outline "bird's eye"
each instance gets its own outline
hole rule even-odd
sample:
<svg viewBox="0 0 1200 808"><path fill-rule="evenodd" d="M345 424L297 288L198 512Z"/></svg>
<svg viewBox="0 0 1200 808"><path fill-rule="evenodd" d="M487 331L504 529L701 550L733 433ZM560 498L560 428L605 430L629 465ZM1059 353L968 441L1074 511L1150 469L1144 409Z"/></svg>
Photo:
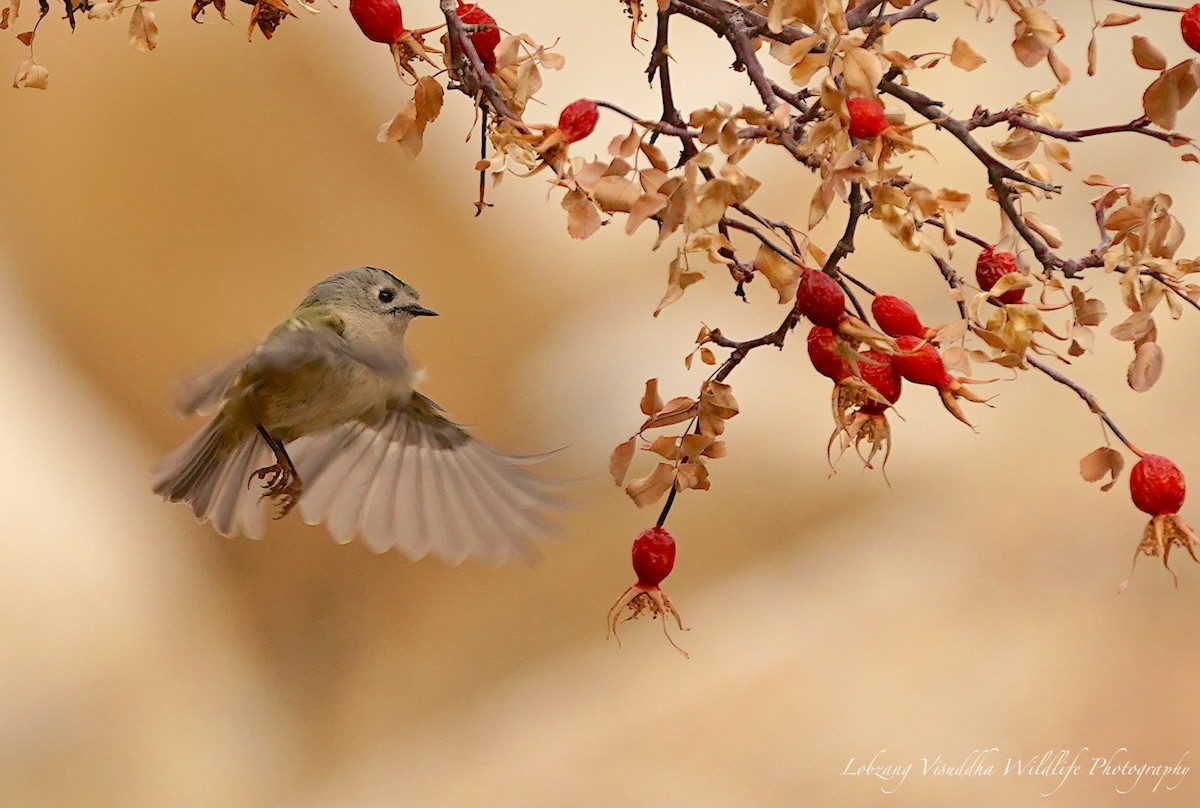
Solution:
<svg viewBox="0 0 1200 808"><path fill-rule="evenodd" d="M392 290L385 288L378 291L378 298L383 304L391 303L395 296Z"/></svg>

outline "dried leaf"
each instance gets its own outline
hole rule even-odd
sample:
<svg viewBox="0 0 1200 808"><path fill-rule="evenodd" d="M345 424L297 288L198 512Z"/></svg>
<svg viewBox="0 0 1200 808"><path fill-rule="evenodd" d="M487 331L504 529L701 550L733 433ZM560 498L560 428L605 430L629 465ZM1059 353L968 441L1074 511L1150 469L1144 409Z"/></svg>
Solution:
<svg viewBox="0 0 1200 808"><path fill-rule="evenodd" d="M1136 35L1132 37L1132 51L1135 62L1139 67L1150 70L1161 71L1165 70L1167 66L1166 58L1158 48L1144 36Z"/></svg>
<svg viewBox="0 0 1200 808"><path fill-rule="evenodd" d="M657 438L646 448L647 451L658 454L668 460L673 460L677 459L680 453L678 436L669 436L665 435Z"/></svg>
<svg viewBox="0 0 1200 808"><path fill-rule="evenodd" d="M625 488L626 493L638 507L645 507L654 503L672 486L675 474L673 465L661 461L648 476L631 480Z"/></svg>
<svg viewBox="0 0 1200 808"><path fill-rule="evenodd" d="M1143 105L1145 113L1154 123L1165 129L1174 129L1178 112L1189 103L1199 87L1195 69L1195 60L1188 59L1164 72L1148 87L1143 96Z"/></svg>
<svg viewBox="0 0 1200 808"><path fill-rule="evenodd" d="M1160 346L1154 342L1144 342L1138 347L1134 360L1127 371L1127 380L1130 387L1137 392L1146 392L1158 381L1162 374L1164 361L1164 355Z"/></svg>
<svg viewBox="0 0 1200 808"><path fill-rule="evenodd" d="M1083 457L1080 462L1080 474L1086 482L1096 482L1107 475L1111 475L1111 480L1101 487L1102 492L1111 489L1119 477L1124 465L1124 458L1119 452L1108 447L1101 447Z"/></svg>
<svg viewBox="0 0 1200 808"><path fill-rule="evenodd" d="M639 404L641 412L645 415L649 416L653 416L659 413L663 408L664 404L658 389L658 382L657 378L653 378L646 381L644 393Z"/></svg>
<svg viewBox="0 0 1200 808"><path fill-rule="evenodd" d="M667 402L657 413L646 420L641 426L639 431L643 431L681 423L695 417L699 408L696 401L688 397L677 397Z"/></svg>
<svg viewBox="0 0 1200 808"><path fill-rule="evenodd" d="M755 269L766 278L779 297L779 304L794 302L800 278L803 269L795 263L786 259L765 245L760 244L754 262Z"/></svg>
<svg viewBox="0 0 1200 808"><path fill-rule="evenodd" d="M630 439L618 445L613 451L610 457L609 472L617 486L622 486L635 451L636 437L631 437Z"/></svg>
<svg viewBox="0 0 1200 808"><path fill-rule="evenodd" d="M573 204L568 213L568 221L567 226L568 232L573 238L581 240L588 238L600 228L602 221L599 207L590 199L583 197Z"/></svg>
<svg viewBox="0 0 1200 808"><path fill-rule="evenodd" d="M960 38L956 38L952 46L950 61L954 66L969 72L976 69L984 64L987 60L972 48L966 41Z"/></svg>
<svg viewBox="0 0 1200 808"><path fill-rule="evenodd" d="M128 34L131 43L135 49L145 52L152 51L156 46L159 34L154 13L146 9L140 2L134 9L129 21Z"/></svg>
<svg viewBox="0 0 1200 808"><path fill-rule="evenodd" d="M50 73L47 68L34 62L30 57L21 61L18 65L13 84L14 88L46 89Z"/></svg>

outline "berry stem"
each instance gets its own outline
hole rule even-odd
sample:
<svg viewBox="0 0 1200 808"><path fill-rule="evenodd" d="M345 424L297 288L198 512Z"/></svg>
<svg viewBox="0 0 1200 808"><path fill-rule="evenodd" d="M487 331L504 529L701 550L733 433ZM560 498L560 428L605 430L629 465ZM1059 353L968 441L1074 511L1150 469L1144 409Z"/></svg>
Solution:
<svg viewBox="0 0 1200 808"><path fill-rule="evenodd" d="M1054 380L1072 390L1082 398L1092 412L1099 416L1104 424L1121 443L1137 456L1142 457L1143 453L1128 440L1108 414L1103 410L1096 399L1090 392L1074 381L1027 353L1025 359L1029 364Z"/></svg>

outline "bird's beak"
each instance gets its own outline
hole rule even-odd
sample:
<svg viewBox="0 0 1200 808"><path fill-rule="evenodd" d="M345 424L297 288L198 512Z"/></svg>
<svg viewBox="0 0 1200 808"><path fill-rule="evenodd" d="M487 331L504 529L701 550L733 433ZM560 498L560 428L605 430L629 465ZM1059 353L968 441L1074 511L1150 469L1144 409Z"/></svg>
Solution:
<svg viewBox="0 0 1200 808"><path fill-rule="evenodd" d="M415 317L418 316L438 316L438 313L432 310L418 304L412 304L404 307L404 311L405 311Z"/></svg>

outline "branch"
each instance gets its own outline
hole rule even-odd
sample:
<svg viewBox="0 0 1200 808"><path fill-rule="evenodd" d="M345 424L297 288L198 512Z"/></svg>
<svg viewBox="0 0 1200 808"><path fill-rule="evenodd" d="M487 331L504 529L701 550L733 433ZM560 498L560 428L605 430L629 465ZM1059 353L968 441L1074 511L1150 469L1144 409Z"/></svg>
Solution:
<svg viewBox="0 0 1200 808"><path fill-rule="evenodd" d="M1043 363L1028 352L1024 358L1030 365L1048 376L1052 379L1074 391L1088 406L1091 411L1100 417L1103 422L1124 445L1136 454L1142 454L1129 441L1111 418L1100 406L1096 399L1091 393L1074 381Z"/></svg>

